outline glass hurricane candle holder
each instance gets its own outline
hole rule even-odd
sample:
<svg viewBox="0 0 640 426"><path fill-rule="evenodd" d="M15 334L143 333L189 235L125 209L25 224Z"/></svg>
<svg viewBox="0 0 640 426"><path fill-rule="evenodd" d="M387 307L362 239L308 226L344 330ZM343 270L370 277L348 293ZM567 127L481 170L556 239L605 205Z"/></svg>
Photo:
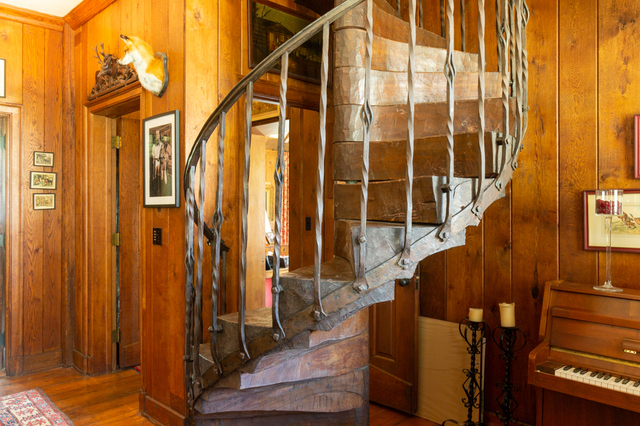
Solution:
<svg viewBox="0 0 640 426"><path fill-rule="evenodd" d="M622 291L622 289L612 286L611 281L611 234L612 220L613 216L621 216L623 213L623 206L622 204L623 190L596 190L595 209L596 216L604 216L605 224L606 263L606 276L604 284L600 286L594 286L594 289L603 291L616 292Z"/></svg>

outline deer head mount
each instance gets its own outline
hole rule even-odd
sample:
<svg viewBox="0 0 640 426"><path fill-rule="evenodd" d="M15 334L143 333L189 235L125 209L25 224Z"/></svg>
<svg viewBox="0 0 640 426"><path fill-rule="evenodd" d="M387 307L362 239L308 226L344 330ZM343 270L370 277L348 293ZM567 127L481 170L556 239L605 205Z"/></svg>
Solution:
<svg viewBox="0 0 640 426"><path fill-rule="evenodd" d="M112 91L120 87L137 80L137 74L132 68L119 64L115 55L111 54L106 54L104 50L104 44L100 43L101 51L99 51L96 45L93 49L96 54L92 56L97 59L101 69L95 72L95 84L88 98L90 100Z"/></svg>

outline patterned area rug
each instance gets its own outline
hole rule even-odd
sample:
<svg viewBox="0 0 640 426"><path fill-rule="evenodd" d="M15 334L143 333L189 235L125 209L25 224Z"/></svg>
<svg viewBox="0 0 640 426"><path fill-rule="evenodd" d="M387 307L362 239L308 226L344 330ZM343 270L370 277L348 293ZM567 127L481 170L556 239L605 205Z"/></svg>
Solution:
<svg viewBox="0 0 640 426"><path fill-rule="evenodd" d="M73 424L48 398L42 390L38 389L34 389L0 398L0 426L65 426Z"/></svg>

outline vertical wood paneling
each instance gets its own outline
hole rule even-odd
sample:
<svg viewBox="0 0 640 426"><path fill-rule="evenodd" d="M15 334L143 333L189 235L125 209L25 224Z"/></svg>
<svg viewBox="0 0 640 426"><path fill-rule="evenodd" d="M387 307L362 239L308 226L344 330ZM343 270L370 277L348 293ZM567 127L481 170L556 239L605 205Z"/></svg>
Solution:
<svg viewBox="0 0 640 426"><path fill-rule="evenodd" d="M558 152L559 162L562 166L559 171L559 208L561 213L559 217L559 249L563 256L559 264L561 277L576 282L592 282L597 279L597 253L583 251L583 209L582 190L587 189L595 189L597 185L598 96L597 43L597 0L573 0L559 3L559 40L564 40L559 45L559 135L560 143Z"/></svg>
<svg viewBox="0 0 640 426"><path fill-rule="evenodd" d="M43 149L45 107L44 103L45 93L45 72L41 59L45 48L44 41L45 29L24 25L23 30L23 68L24 72L23 83L23 97L24 101L23 116L23 155L22 159L23 167L22 178L24 182L29 182L31 170L36 170L33 166L33 151ZM44 211L34 211L32 204L32 191L27 192L27 196L22 199L24 216L23 220L24 256L23 269L25 276L25 296L23 308L25 327L24 354L29 355L41 353L43 348L42 335L43 259L44 246L43 239L43 221Z"/></svg>
<svg viewBox="0 0 640 426"><path fill-rule="evenodd" d="M251 161L249 181L249 204L248 227L247 258L247 265L246 302L247 310L257 309L265 306L265 218L265 146L266 138L260 135L256 135L252 137L250 152L251 156Z"/></svg>
<svg viewBox="0 0 640 426"><path fill-rule="evenodd" d="M62 209L60 196L61 190L56 191L46 191L56 193L56 209L43 212L44 257L43 270L43 314L41 319L43 326L43 352L61 349L61 329L62 267L61 244ZM54 152L54 168L40 168L44 171L58 171L58 189L62 188L64 180L59 166L62 162L62 119L63 81L62 76L64 55L60 54L63 50L62 38L63 34L57 31L45 30L45 116L44 151Z"/></svg>
<svg viewBox="0 0 640 426"><path fill-rule="evenodd" d="M23 24L7 20L0 19L0 38L2 41L2 58L6 59L5 65L6 85L6 98L2 101L21 105L23 98L23 38Z"/></svg>
<svg viewBox="0 0 640 426"><path fill-rule="evenodd" d="M304 213L300 201L303 197L302 193L303 165L303 142L301 134L302 128L302 110L295 108L289 108L290 112L288 114L290 122L289 131L289 152L290 156L289 171L290 178L289 193L289 251L290 255L289 262L289 267L292 271L303 266L302 250L304 227Z"/></svg>

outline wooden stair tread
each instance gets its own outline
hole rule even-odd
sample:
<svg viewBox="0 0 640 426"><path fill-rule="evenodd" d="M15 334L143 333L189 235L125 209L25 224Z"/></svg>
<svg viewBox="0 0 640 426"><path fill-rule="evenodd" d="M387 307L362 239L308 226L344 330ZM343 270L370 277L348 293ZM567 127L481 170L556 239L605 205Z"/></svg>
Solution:
<svg viewBox="0 0 640 426"><path fill-rule="evenodd" d="M406 43L387 39L374 35L372 47L372 70L380 71L403 72L408 72L408 47ZM334 68L338 69L342 67L365 67L365 35L360 29L348 28L339 31L339 37L335 37L334 60ZM418 45L415 49L415 60L416 72L424 72L443 73L447 53L445 49L439 47L423 46ZM477 54L457 51L454 54L454 62L457 72L478 72L478 61Z"/></svg>
<svg viewBox="0 0 640 426"><path fill-rule="evenodd" d="M218 333L218 348L219 356L222 358L239 349L238 334L238 313L232 313L224 315L218 317L218 322L222 328L222 332ZM265 307L246 311L245 316L245 334L247 342L265 333L269 333L272 327L271 307Z"/></svg>
<svg viewBox="0 0 640 426"><path fill-rule="evenodd" d="M371 71L371 81L370 104L375 106L406 104L408 95L408 72ZM355 83L364 80L366 69L358 67L341 67L334 70L334 105L362 105L364 101L364 87ZM416 104L442 102L447 102L447 79L443 72L417 72L414 78L414 99ZM461 72L456 74L455 81L455 100L477 100L478 94L478 72ZM485 73L485 99L501 98L502 94L501 82L503 77L497 72Z"/></svg>
<svg viewBox="0 0 640 426"><path fill-rule="evenodd" d="M247 310L245 314L245 324L248 326L268 328L272 328L271 315L271 307L265 307L252 310ZM238 313L230 313L218 317L219 321L226 323L233 323L237 324L238 320Z"/></svg>

